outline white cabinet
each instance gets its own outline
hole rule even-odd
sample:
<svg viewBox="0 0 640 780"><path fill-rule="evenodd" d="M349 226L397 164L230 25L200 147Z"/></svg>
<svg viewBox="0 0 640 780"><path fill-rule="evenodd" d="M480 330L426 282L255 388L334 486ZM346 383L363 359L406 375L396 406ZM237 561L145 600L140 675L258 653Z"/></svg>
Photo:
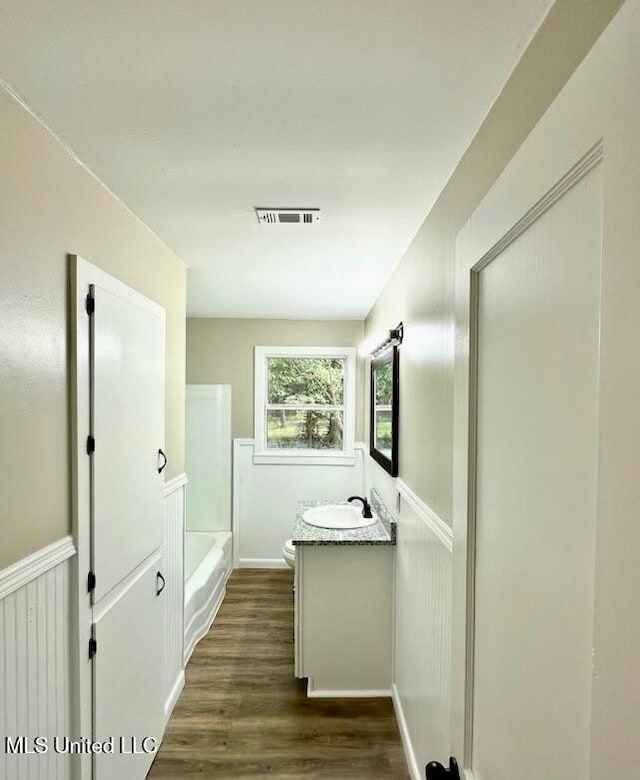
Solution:
<svg viewBox="0 0 640 780"><path fill-rule="evenodd" d="M393 545L299 545L296 549L295 595L295 673L298 678L308 678L308 696L390 696L392 673L393 575Z"/></svg>
<svg viewBox="0 0 640 780"><path fill-rule="evenodd" d="M124 587L116 589L115 602L103 612L94 611L95 621L94 631L98 649L95 656L94 675L94 693L96 704L94 715L94 740L102 742L115 738L114 753L97 753L94 758L94 780L138 780L145 778L161 740L165 725L163 707L163 600L157 597L159 568L161 557L159 551L128 579Z"/></svg>
<svg viewBox="0 0 640 780"><path fill-rule="evenodd" d="M162 590L163 505L165 429L165 311L160 306L77 256L72 264L75 324L73 342L75 356L74 399L74 530L78 550L74 575L74 640L76 657L72 731L99 740L122 737L130 747L132 738L153 737L158 745L164 729L163 692L163 632L166 595ZM144 780L154 753L122 754L117 747L110 758L78 752L74 772L79 777L100 780Z"/></svg>

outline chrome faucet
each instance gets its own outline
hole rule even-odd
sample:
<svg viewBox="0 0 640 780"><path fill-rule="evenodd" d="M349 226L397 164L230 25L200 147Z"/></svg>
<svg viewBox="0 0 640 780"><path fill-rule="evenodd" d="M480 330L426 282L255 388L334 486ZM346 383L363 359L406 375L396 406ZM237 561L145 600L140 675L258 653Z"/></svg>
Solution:
<svg viewBox="0 0 640 780"><path fill-rule="evenodd" d="M353 502L351 501L357 500L361 501L363 506L362 514L365 519L369 519L373 517L370 505L367 499L363 497L357 496L352 496L348 498L348 502Z"/></svg>

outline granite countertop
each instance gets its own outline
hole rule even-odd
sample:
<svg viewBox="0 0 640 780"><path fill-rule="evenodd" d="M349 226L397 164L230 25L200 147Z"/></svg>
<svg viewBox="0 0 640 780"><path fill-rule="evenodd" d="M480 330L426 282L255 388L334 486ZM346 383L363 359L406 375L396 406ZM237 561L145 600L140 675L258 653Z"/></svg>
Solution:
<svg viewBox="0 0 640 780"><path fill-rule="evenodd" d="M396 545L396 520L373 490L372 495L372 507L378 519L371 525L365 527L353 529L337 529L321 528L307 524L302 518L303 513L311 507L327 505L348 505L345 500L303 501L299 502L298 510L293 530L292 545Z"/></svg>

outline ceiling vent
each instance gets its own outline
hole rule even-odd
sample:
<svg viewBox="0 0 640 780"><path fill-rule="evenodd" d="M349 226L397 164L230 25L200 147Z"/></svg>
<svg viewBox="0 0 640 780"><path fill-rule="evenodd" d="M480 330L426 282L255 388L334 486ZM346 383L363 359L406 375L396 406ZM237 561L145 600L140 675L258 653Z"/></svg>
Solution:
<svg viewBox="0 0 640 780"><path fill-rule="evenodd" d="M255 209L258 220L261 224L312 224L320 221L320 208L262 208L256 207Z"/></svg>

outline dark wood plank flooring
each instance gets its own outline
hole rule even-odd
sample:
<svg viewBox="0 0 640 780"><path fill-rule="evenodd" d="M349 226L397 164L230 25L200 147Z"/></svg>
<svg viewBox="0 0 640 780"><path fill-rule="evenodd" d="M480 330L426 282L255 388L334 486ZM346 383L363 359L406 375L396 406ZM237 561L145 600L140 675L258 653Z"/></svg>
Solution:
<svg viewBox="0 0 640 780"><path fill-rule="evenodd" d="M307 699L304 682L293 678L293 608L292 575L289 571L244 569L233 572L228 584L226 597L210 633L198 644L186 671L186 685L169 723L162 747L148 776L153 780L180 778L214 778L222 780L249 778L307 778L313 780L350 780L375 778L401 780L409 778L391 699Z"/></svg>

